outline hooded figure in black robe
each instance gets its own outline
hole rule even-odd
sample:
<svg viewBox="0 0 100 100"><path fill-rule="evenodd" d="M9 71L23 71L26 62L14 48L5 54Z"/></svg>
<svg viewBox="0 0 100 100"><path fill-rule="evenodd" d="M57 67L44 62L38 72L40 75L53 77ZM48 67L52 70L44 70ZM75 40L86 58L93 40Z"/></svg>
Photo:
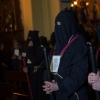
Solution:
<svg viewBox="0 0 100 100"><path fill-rule="evenodd" d="M45 100L44 97L45 99L45 94L42 89L43 81L44 64L44 57L43 48L42 48L39 40L38 33L40 31L33 30L35 31L29 31L27 42L27 49L26 51L27 55L26 55L28 67L28 73L31 86L33 96L33 100ZM29 42L31 41L33 45L34 46L29 46ZM29 99L27 100L31 100L31 98L29 94Z"/></svg>
<svg viewBox="0 0 100 100"><path fill-rule="evenodd" d="M55 92L56 98L56 100L89 100L88 96L87 85L88 66L88 48L86 42L82 36L78 36L70 45L65 51L61 57L60 60L60 62L57 74L54 75L54 77L55 83L54 81L52 82L45 81L44 83L45 83L43 87L47 94L50 94L50 92ZM64 47L68 44L69 39L72 37L72 38L77 35L78 35L78 21L75 12L71 10L66 10L68 11L61 11L57 16L55 20L55 33L56 43L55 45L56 49L54 49L54 55L60 55L60 53Z"/></svg>
<svg viewBox="0 0 100 100"><path fill-rule="evenodd" d="M98 24L97 35L98 42L97 49L96 51L95 49L96 53L96 59L97 63L97 67L100 71L100 21Z"/></svg>

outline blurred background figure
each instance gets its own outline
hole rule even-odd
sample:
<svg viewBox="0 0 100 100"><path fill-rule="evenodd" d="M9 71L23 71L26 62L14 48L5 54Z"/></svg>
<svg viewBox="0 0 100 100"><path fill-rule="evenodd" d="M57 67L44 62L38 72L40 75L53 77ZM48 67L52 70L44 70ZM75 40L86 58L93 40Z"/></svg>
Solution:
<svg viewBox="0 0 100 100"><path fill-rule="evenodd" d="M93 19L95 20L99 19L99 15L100 17L99 12L99 8L97 4L97 1L95 0L93 4L92 13L93 11Z"/></svg>
<svg viewBox="0 0 100 100"><path fill-rule="evenodd" d="M89 15L88 12L86 5L86 2L83 0L81 1L80 2L80 13L82 21L86 21L87 20Z"/></svg>
<svg viewBox="0 0 100 100"><path fill-rule="evenodd" d="M13 42L13 46L11 50L11 55L12 69L15 71L19 71L21 66L21 60L22 56L21 58L22 48L19 43L21 43L16 39L14 39Z"/></svg>
<svg viewBox="0 0 100 100"><path fill-rule="evenodd" d="M26 74L28 72L30 83L32 91L33 99L36 100L45 100L46 98L46 96L42 89L43 81L43 75L45 67L44 59L44 55L43 48L42 49L38 34L39 31L35 30L33 31L29 31L27 41L26 54L27 64L28 68L25 68L24 66L23 70ZM41 37L43 38L42 44L43 42L43 45L47 46L47 43L45 43L45 37ZM29 93L28 100L32 100L30 94L30 90Z"/></svg>
<svg viewBox="0 0 100 100"><path fill-rule="evenodd" d="M1 43L0 46L0 81L3 82L4 82L3 77L3 70L9 69L8 68L8 64L7 57L7 53L5 49L5 47L3 43Z"/></svg>

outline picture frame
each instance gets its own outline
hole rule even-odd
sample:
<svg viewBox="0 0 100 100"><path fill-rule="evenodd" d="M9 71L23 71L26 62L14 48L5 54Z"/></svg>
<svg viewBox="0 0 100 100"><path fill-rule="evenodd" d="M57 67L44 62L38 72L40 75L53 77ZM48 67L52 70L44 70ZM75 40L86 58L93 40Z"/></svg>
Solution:
<svg viewBox="0 0 100 100"><path fill-rule="evenodd" d="M5 25L10 23L14 23L14 20L16 20L15 17L16 13L15 15L15 11L14 0L0 0L0 1L2 12L1 11L2 20Z"/></svg>
<svg viewBox="0 0 100 100"><path fill-rule="evenodd" d="M5 32L5 29L7 29L7 31L10 31L10 28L13 28L13 30L23 30L23 26L21 16L20 1L21 0L0 0L0 26L1 30L0 28L1 31L0 32Z"/></svg>

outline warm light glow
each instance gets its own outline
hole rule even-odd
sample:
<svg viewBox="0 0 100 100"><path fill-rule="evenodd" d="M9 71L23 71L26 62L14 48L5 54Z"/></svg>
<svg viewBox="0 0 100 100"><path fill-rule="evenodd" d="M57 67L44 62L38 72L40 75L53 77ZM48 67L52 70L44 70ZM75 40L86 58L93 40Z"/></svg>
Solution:
<svg viewBox="0 0 100 100"><path fill-rule="evenodd" d="M74 5L77 5L77 1L74 1Z"/></svg>
<svg viewBox="0 0 100 100"><path fill-rule="evenodd" d="M86 6L90 5L89 4L89 2L86 2Z"/></svg>
<svg viewBox="0 0 100 100"><path fill-rule="evenodd" d="M72 2L71 7L74 7L74 4Z"/></svg>

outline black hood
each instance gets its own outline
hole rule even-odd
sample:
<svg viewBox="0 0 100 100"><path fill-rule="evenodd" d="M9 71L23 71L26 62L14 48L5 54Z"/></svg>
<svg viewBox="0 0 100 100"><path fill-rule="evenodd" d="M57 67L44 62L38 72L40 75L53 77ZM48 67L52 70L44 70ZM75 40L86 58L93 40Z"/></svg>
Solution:
<svg viewBox="0 0 100 100"><path fill-rule="evenodd" d="M57 16L55 20L55 33L56 43L55 45L56 49L54 51L55 55L59 55L63 48L67 45L69 40L72 35L76 36L77 34L78 36L78 20L75 12L71 10L66 10L68 11L61 11ZM80 59L81 59L87 55L87 46L86 42L82 36L80 36L75 40L71 43L71 44L65 51L62 57L61 56L60 65L61 67L68 66L72 64Z"/></svg>
<svg viewBox="0 0 100 100"><path fill-rule="evenodd" d="M57 16L55 20L55 32L56 44L57 48L61 50L68 42L69 38L73 35L77 33L78 33L78 20L76 14L73 10L69 10L65 11L64 10L60 12Z"/></svg>
<svg viewBox="0 0 100 100"><path fill-rule="evenodd" d="M33 31L29 31L28 35L27 42L32 41L34 43L32 44L36 44L35 45L39 43L39 36L38 35L39 31L35 30Z"/></svg>

